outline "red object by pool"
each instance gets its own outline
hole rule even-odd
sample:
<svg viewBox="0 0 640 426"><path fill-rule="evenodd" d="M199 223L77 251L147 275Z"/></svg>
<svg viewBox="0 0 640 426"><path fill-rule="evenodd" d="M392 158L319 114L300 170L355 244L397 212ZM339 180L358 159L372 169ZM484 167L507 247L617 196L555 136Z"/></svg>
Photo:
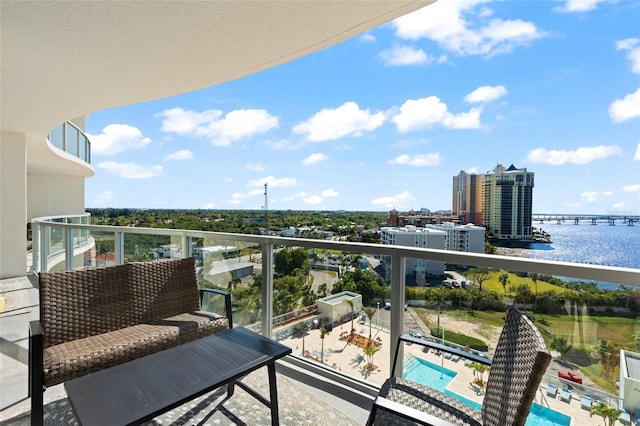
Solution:
<svg viewBox="0 0 640 426"><path fill-rule="evenodd" d="M559 370L558 372L558 376L563 379L572 381L576 383L582 384L582 377L570 371Z"/></svg>

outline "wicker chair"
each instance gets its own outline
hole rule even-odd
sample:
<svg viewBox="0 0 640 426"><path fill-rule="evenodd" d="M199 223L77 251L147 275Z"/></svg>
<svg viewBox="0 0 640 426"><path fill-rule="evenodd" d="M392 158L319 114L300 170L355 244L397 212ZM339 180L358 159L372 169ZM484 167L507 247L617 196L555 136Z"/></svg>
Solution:
<svg viewBox="0 0 640 426"><path fill-rule="evenodd" d="M491 365L491 367L481 411L477 411L459 401L431 388L401 378L391 377L383 385L373 407L367 425L388 425L413 424L444 425L492 425L499 426L524 425L540 382L550 361L551 356L539 332L529 319L515 308L510 308L492 362L481 356L433 342L408 336L401 336L398 342L398 349L401 342L417 343L461 356L471 360ZM392 366L394 372L397 359Z"/></svg>

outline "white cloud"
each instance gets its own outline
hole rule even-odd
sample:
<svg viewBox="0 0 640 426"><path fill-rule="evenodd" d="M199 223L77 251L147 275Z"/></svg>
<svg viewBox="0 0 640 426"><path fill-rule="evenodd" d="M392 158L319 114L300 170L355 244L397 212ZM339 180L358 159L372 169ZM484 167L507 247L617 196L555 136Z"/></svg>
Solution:
<svg viewBox="0 0 640 426"><path fill-rule="evenodd" d="M616 124L634 118L640 117L640 88L635 92L624 97L623 99L614 101L609 108L609 114L611 118Z"/></svg>
<svg viewBox="0 0 640 426"><path fill-rule="evenodd" d="M632 72L640 74L640 39L636 38L628 38L616 42L616 50L628 50L627 57L631 62L632 68Z"/></svg>
<svg viewBox="0 0 640 426"><path fill-rule="evenodd" d="M503 20L495 18L491 19L492 12L486 8L482 8L476 15L480 22L474 23L467 19L473 18L474 7L487 0L451 0L447 1L439 1L429 6L395 20L392 24L395 28L397 36L403 39L416 40L423 38L428 38L438 43L441 48L454 52L460 55L491 55L510 51L518 46L527 45L532 41L546 35L532 23L519 20Z"/></svg>
<svg viewBox="0 0 640 426"><path fill-rule="evenodd" d="M97 194L93 200L92 204L95 206L104 206L109 205L106 203L108 203L116 198L114 194L112 192L108 191L103 191L98 194Z"/></svg>
<svg viewBox="0 0 640 426"><path fill-rule="evenodd" d="M374 42L376 41L376 37L369 33L364 33L366 34L361 35L359 39L360 41L367 42Z"/></svg>
<svg viewBox="0 0 640 426"><path fill-rule="evenodd" d="M399 132L406 132L429 127L435 124L439 124L445 127L455 129L474 129L480 127L480 118L481 108L472 108L466 113L453 114L448 111L448 106L435 96L430 96L426 98L407 100L400 108L400 113L393 117L392 120L397 126Z"/></svg>
<svg viewBox="0 0 640 426"><path fill-rule="evenodd" d="M537 148L529 152L527 156L528 160L534 163L543 163L553 165L562 165L566 163L579 164L586 164L590 162L606 158L613 155L621 156L622 152L621 148L615 145L609 146L601 145L593 147L581 147L573 151L561 150L548 150L544 148Z"/></svg>
<svg viewBox="0 0 640 426"><path fill-rule="evenodd" d="M388 161L389 164L404 165L415 166L435 166L440 164L442 160L439 153L430 153L426 154L420 154L411 156L406 154L401 155L393 159Z"/></svg>
<svg viewBox="0 0 640 426"><path fill-rule="evenodd" d="M410 201L415 201L415 197L408 191L403 191L405 192L399 194L375 198L371 203L375 205L383 205L389 208L392 208L398 206L402 206L406 203Z"/></svg>
<svg viewBox="0 0 640 426"><path fill-rule="evenodd" d="M601 193L603 194L601 195L608 196L609 196L613 195L613 191L606 191Z"/></svg>
<svg viewBox="0 0 640 426"><path fill-rule="evenodd" d="M582 194L581 192L581 197L587 202L596 202L598 193L596 192L583 192Z"/></svg>
<svg viewBox="0 0 640 426"><path fill-rule="evenodd" d="M223 117L223 112L219 110L207 110L198 112L177 107L162 112L156 115L164 118L162 125L162 131L171 132L194 137L205 137L215 146L230 146L232 142L245 138L264 133L278 126L278 118L261 109L243 109L231 111Z"/></svg>
<svg viewBox="0 0 640 426"><path fill-rule="evenodd" d="M293 128L293 132L297 134L306 135L307 140L312 141L327 141L349 136L361 136L364 131L372 131L381 126L385 120L384 112L372 113L367 109L361 110L356 102L347 102L335 109L324 109L317 113L307 120L298 124Z"/></svg>
<svg viewBox="0 0 640 426"><path fill-rule="evenodd" d="M97 164L97 167L104 169L122 178L131 179L143 179L155 177L161 174L163 169L161 165L156 165L148 167L131 162L127 163L123 163L112 161L107 161Z"/></svg>
<svg viewBox="0 0 640 426"><path fill-rule="evenodd" d="M337 192L331 188L327 189L325 189L321 194L322 197L325 198L332 197L336 197L339 195L338 192Z"/></svg>
<svg viewBox="0 0 640 426"><path fill-rule="evenodd" d="M260 163L246 163L244 166L245 169L253 171L261 171L265 170L265 166Z"/></svg>
<svg viewBox="0 0 640 426"><path fill-rule="evenodd" d="M141 149L151 143L151 139L144 136L138 128L123 124L110 124L103 128L102 133L98 135L87 134L91 142L91 151L93 155L113 155L124 152Z"/></svg>
<svg viewBox="0 0 640 426"><path fill-rule="evenodd" d="M436 58L432 56L428 56L422 49L418 49L408 46L394 46L392 49L383 51L379 55L380 57L387 66L401 66L425 64L434 62Z"/></svg>
<svg viewBox="0 0 640 426"><path fill-rule="evenodd" d="M315 205L322 203L325 200L320 196L316 195L312 195L303 199L303 200L306 204Z"/></svg>
<svg viewBox="0 0 640 426"><path fill-rule="evenodd" d="M637 147L637 149L634 158L635 161L640 161L640 142Z"/></svg>
<svg viewBox="0 0 640 426"><path fill-rule="evenodd" d="M470 174L477 174L478 172L478 168L476 167L470 167L472 168L464 169L465 171L466 172Z"/></svg>
<svg viewBox="0 0 640 426"><path fill-rule="evenodd" d="M599 5L597 4L607 0L567 0L565 4L562 6L555 7L553 10L558 12L565 13L574 13L587 12L595 9Z"/></svg>
<svg viewBox="0 0 640 426"><path fill-rule="evenodd" d="M622 191L627 192L633 192L640 191L640 186L639 184L635 184L633 185L629 185L622 188Z"/></svg>
<svg viewBox="0 0 640 426"><path fill-rule="evenodd" d="M323 161L327 160L329 157L326 155L322 153L314 153L302 160L302 165L306 166L316 164Z"/></svg>
<svg viewBox="0 0 640 426"><path fill-rule="evenodd" d="M625 203L621 202L622 203L616 203L611 206L615 209L620 209L625 207Z"/></svg>
<svg viewBox="0 0 640 426"><path fill-rule="evenodd" d="M320 204L326 200L327 198L336 197L340 195L334 190L330 188L325 190L319 195L303 191L293 194L285 199L286 203L297 199L301 199L305 203L311 205L316 205Z"/></svg>
<svg viewBox="0 0 640 426"><path fill-rule="evenodd" d="M508 92L506 88L501 85L496 86L483 86L479 87L472 92L466 95L464 98L465 101L471 103L476 103L491 102L501 97L505 96Z"/></svg>
<svg viewBox="0 0 640 426"><path fill-rule="evenodd" d="M276 178L272 176L267 176L262 178L249 181L246 185L248 187L264 187L265 182L269 187L287 187L295 185L297 182L295 178Z"/></svg>
<svg viewBox="0 0 640 426"><path fill-rule="evenodd" d="M236 205L240 204L243 200L252 197L263 195L263 190L259 189L255 189L246 193L242 193L238 192L232 194L231 198L228 202L229 204Z"/></svg>
<svg viewBox="0 0 640 426"><path fill-rule="evenodd" d="M215 208L215 204L213 203L207 203L200 208L205 209L213 209Z"/></svg>
<svg viewBox="0 0 640 426"><path fill-rule="evenodd" d="M180 150L166 156L164 160L185 160L193 158L193 153L189 150Z"/></svg>

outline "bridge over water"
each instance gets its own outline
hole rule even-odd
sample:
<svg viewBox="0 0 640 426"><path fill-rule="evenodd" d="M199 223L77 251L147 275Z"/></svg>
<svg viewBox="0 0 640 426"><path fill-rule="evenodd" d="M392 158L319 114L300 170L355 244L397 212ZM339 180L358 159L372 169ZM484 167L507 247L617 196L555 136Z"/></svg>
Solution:
<svg viewBox="0 0 640 426"><path fill-rule="evenodd" d="M637 224L640 225L640 216L636 215L599 215L577 214L532 214L532 224L537 223L542 224L546 222L552 223L555 222L559 224L564 223L572 223L576 225L583 223L587 223L592 225L605 224L611 226L620 225L633 226Z"/></svg>

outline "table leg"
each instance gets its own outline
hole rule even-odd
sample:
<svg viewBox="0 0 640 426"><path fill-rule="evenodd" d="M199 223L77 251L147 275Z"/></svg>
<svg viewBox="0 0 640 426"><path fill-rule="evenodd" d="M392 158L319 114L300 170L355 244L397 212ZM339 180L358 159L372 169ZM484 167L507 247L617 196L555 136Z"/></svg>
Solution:
<svg viewBox="0 0 640 426"><path fill-rule="evenodd" d="M270 393L270 403L272 422L272 426L279 426L279 416L277 394L276 376L275 367L275 362L271 362L271 363L267 365L268 370Z"/></svg>

